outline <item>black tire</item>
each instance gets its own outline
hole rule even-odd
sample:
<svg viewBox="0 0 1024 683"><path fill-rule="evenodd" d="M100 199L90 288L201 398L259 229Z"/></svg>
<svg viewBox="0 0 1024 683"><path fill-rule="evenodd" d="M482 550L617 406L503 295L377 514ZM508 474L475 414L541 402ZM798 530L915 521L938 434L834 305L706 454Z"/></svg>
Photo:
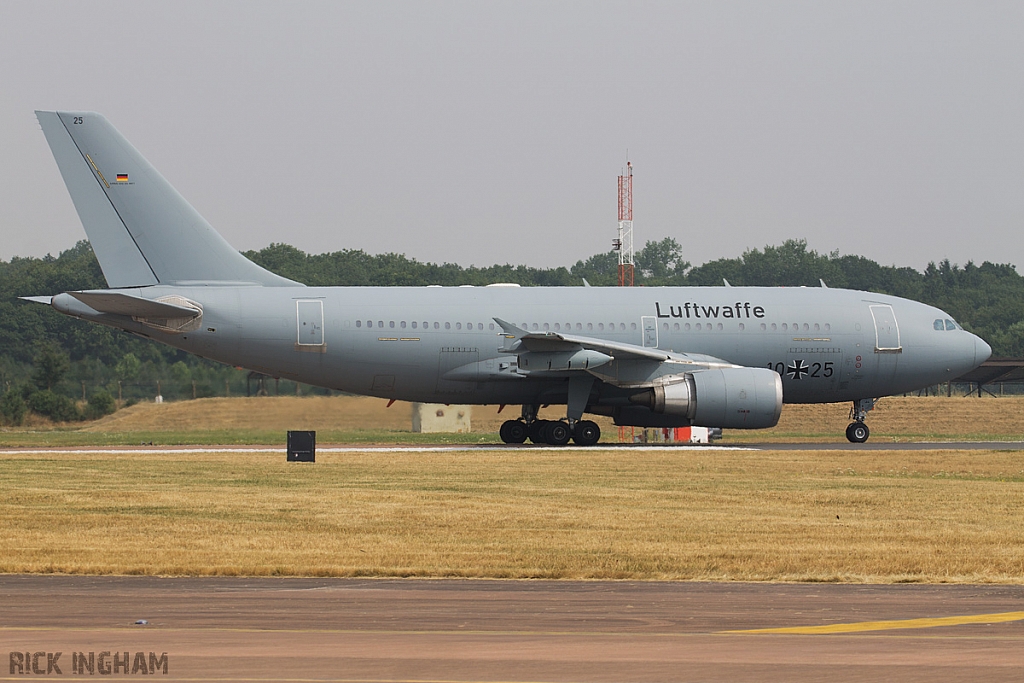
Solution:
<svg viewBox="0 0 1024 683"><path fill-rule="evenodd" d="M525 442L528 436L526 424L520 420L508 420L501 424L500 432L500 436L503 442L507 444L521 444Z"/></svg>
<svg viewBox="0 0 1024 683"><path fill-rule="evenodd" d="M548 445L559 446L564 446L569 442L572 433L568 423L561 421L550 421L544 431L544 436Z"/></svg>
<svg viewBox="0 0 1024 683"><path fill-rule="evenodd" d="M547 443L544 437L544 432L550 421L545 420L535 420L527 425L527 429L528 437L532 443L539 444Z"/></svg>
<svg viewBox="0 0 1024 683"><path fill-rule="evenodd" d="M573 435L573 439L576 444L580 446L593 446L599 441L601 434L600 428L594 421L584 420L576 423Z"/></svg>
<svg viewBox="0 0 1024 683"><path fill-rule="evenodd" d="M853 443L863 443L868 440L870 433L869 429L865 423L861 422L854 422L849 425L846 430L846 436L849 441Z"/></svg>

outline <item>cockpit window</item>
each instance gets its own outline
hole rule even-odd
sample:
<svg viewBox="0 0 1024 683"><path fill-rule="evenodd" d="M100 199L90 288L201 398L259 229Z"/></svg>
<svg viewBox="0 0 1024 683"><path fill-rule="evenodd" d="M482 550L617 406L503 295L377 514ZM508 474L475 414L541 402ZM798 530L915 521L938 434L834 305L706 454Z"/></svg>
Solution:
<svg viewBox="0 0 1024 683"><path fill-rule="evenodd" d="M945 319L945 330L952 330L959 329L959 327L953 320Z"/></svg>
<svg viewBox="0 0 1024 683"><path fill-rule="evenodd" d="M944 327L943 320L939 319L936 319L933 324L933 328L936 330L940 331L944 330Z"/></svg>

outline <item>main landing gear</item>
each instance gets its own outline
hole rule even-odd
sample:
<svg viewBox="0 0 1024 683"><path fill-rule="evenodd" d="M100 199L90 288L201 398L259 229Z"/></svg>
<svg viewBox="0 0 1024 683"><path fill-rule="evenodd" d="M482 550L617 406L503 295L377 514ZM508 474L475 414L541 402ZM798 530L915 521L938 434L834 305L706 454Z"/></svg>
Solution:
<svg viewBox="0 0 1024 683"><path fill-rule="evenodd" d="M864 422L867 412L873 409L877 399L871 398L866 399L860 399L853 402L853 407L850 412L850 416L854 421L846 428L846 436L849 441L853 443L863 443L867 441L871 432L868 427Z"/></svg>
<svg viewBox="0 0 1024 683"><path fill-rule="evenodd" d="M588 420L541 420L536 417L537 405L523 405L523 418L512 420L507 420L501 426L499 434L503 442L509 444L523 444L528 438L532 443L559 446L567 445L570 440L581 446L593 446L600 440L600 428L595 422Z"/></svg>

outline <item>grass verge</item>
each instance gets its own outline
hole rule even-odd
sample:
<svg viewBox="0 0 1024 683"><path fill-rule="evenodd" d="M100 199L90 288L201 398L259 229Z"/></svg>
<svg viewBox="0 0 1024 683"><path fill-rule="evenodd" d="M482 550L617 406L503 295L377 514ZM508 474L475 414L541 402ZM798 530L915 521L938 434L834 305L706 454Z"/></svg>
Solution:
<svg viewBox="0 0 1024 683"><path fill-rule="evenodd" d="M597 450L590 452L522 452L379 454L366 453L322 454L315 465L284 463L283 454L116 454L0 454L0 571L108 574L497 577L829 581L1019 582L1024 575L1024 470L1018 453L991 451L850 452L694 451L625 454Z"/></svg>

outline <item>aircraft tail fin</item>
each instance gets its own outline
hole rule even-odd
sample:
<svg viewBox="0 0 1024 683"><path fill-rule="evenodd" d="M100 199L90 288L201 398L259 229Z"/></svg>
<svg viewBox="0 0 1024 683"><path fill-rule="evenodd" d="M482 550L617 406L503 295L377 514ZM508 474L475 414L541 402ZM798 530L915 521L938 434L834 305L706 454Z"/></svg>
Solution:
<svg viewBox="0 0 1024 683"><path fill-rule="evenodd" d="M57 112L37 111L36 114L109 286L113 288L161 284L216 283L248 283L269 286L295 286L299 284L269 272L247 259L224 240L206 221L102 115L89 112Z"/></svg>

